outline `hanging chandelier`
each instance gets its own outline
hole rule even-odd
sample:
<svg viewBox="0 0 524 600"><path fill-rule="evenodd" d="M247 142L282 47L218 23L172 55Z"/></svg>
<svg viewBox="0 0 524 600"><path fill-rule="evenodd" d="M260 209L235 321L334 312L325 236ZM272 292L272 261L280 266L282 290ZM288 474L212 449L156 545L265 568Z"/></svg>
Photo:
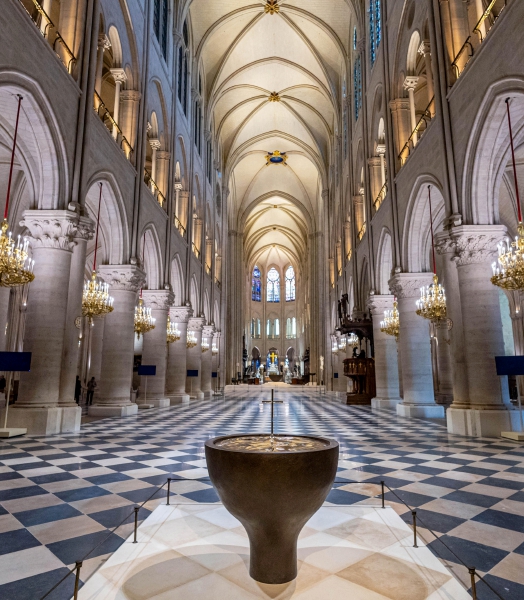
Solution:
<svg viewBox="0 0 524 600"><path fill-rule="evenodd" d="M338 348L339 350L344 352L346 349L347 341L345 337L341 337L338 342Z"/></svg>
<svg viewBox="0 0 524 600"><path fill-rule="evenodd" d="M416 303L417 309L416 314L436 324L446 320L446 300L445 291L442 285L438 283L438 277L436 273L436 264L433 227L431 196L431 186L428 184L428 195L430 214L430 224L432 247L433 275L433 283L427 286L421 287L421 297Z"/></svg>
<svg viewBox="0 0 524 600"><path fill-rule="evenodd" d="M351 333L348 337L347 344L350 346L355 348L356 347L359 345L359 340L358 336L354 333Z"/></svg>
<svg viewBox="0 0 524 600"><path fill-rule="evenodd" d="M500 242L498 246L499 257L497 261L492 264L493 274L491 281L494 285L507 290L520 290L524 289L524 225L522 221L522 213L520 201L514 149L514 144L511 123L511 118L509 104L510 97L506 99L508 124L512 157L512 159L518 218L518 232L514 242L510 242L510 238L506 238L504 242Z"/></svg>
<svg viewBox="0 0 524 600"><path fill-rule="evenodd" d="M215 343L213 343L212 348L212 355L214 356L218 355L219 351L219 350Z"/></svg>
<svg viewBox="0 0 524 600"><path fill-rule="evenodd" d="M208 339L203 339L201 345L201 349L202 353L209 351L210 346L208 341L206 340Z"/></svg>
<svg viewBox="0 0 524 600"><path fill-rule="evenodd" d="M113 298L109 296L109 285L97 279L96 267L100 214L103 183L99 183L100 188L97 221L93 270L91 280L85 283L82 300L82 315L89 318L91 323L95 316L103 316L113 311Z"/></svg>
<svg viewBox="0 0 524 600"><path fill-rule="evenodd" d="M181 339L181 333L178 329L176 324L172 323L168 314L167 325L167 342L168 344L172 343Z"/></svg>
<svg viewBox="0 0 524 600"><path fill-rule="evenodd" d="M19 236L16 244L12 237L7 220L13 172L20 113L21 107L22 96L18 94L18 105L11 158L4 217L0 233L0 286L5 287L11 287L23 285L32 282L35 277L33 272L34 266L34 260L30 259L28 253L28 241Z"/></svg>
<svg viewBox="0 0 524 600"><path fill-rule="evenodd" d="M150 331L155 328L155 324L156 320L152 317L150 308L144 306L142 295L139 299L138 304L135 309L134 326L134 330L140 340L140 336Z"/></svg>
<svg viewBox="0 0 524 600"><path fill-rule="evenodd" d="M190 331L187 334L186 348L190 349L196 347L197 344L197 340L195 335L194 332Z"/></svg>
<svg viewBox="0 0 524 600"><path fill-rule="evenodd" d="M397 301L395 300L393 304L393 309L384 311L384 320L380 324L380 331L390 336L394 336L398 342L399 330L399 314L397 306Z"/></svg>

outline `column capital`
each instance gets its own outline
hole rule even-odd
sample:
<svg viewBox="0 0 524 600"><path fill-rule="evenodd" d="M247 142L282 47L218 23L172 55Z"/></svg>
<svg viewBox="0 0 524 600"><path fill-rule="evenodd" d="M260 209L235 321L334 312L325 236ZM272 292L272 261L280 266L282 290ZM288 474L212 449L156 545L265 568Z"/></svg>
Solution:
<svg viewBox="0 0 524 600"><path fill-rule="evenodd" d="M503 225L462 225L452 229L450 234L455 250L455 259L457 266L479 263L492 262L498 254L497 249L498 243L503 240L507 233L507 228Z"/></svg>
<svg viewBox="0 0 524 600"><path fill-rule="evenodd" d="M175 297L173 292L169 290L143 290L142 294L145 305L153 310L168 310L173 303Z"/></svg>
<svg viewBox="0 0 524 600"><path fill-rule="evenodd" d="M435 246L436 252L440 255L451 254L455 254L455 246L453 241L450 235L449 231L442 231L435 234Z"/></svg>
<svg viewBox="0 0 524 600"><path fill-rule="evenodd" d="M376 151L379 157L384 157L386 152L386 147L385 143L378 143L376 146Z"/></svg>
<svg viewBox="0 0 524 600"><path fill-rule="evenodd" d="M93 239L96 228L95 222L89 217L81 216L78 220L77 231L76 229L75 240L84 240L88 241Z"/></svg>
<svg viewBox="0 0 524 600"><path fill-rule="evenodd" d="M108 36L104 33L100 33L98 37L98 47L99 49L108 50L111 46L111 42Z"/></svg>
<svg viewBox="0 0 524 600"><path fill-rule="evenodd" d="M183 190L183 186L182 183L178 182L175 182L174 187L175 190L180 192L181 191Z"/></svg>
<svg viewBox="0 0 524 600"><path fill-rule="evenodd" d="M172 321L176 323L185 323L187 324L189 320L192 316L193 312L192 308L184 306L174 306L176 307L171 307L170 312L170 316Z"/></svg>
<svg viewBox="0 0 524 600"><path fill-rule="evenodd" d="M387 295L370 295L368 299L367 305L370 310L371 314L375 317L383 318L385 311L393 309L393 304L395 299L395 295L389 294Z"/></svg>
<svg viewBox="0 0 524 600"><path fill-rule="evenodd" d="M204 324L206 320L204 317L193 317L189 319L188 324L188 330L191 331L202 331Z"/></svg>
<svg viewBox="0 0 524 600"><path fill-rule="evenodd" d="M159 139L153 138L148 139L148 140L150 147L154 150L159 150L161 147L161 143Z"/></svg>
<svg viewBox="0 0 524 600"><path fill-rule="evenodd" d="M222 336L222 332L220 331L215 331L213 335L213 339L216 340L220 340Z"/></svg>
<svg viewBox="0 0 524 600"><path fill-rule="evenodd" d="M74 239L77 234L79 221L79 216L74 212L66 210L26 210L23 214L23 219L20 221L20 225L27 228L31 234L28 237L33 248L51 248L71 251L74 246Z"/></svg>
<svg viewBox="0 0 524 600"><path fill-rule="evenodd" d="M203 332L202 334L203 336L208 338L213 337L213 336L215 329L214 325L204 325L202 330Z"/></svg>
<svg viewBox="0 0 524 600"><path fill-rule="evenodd" d="M429 40L423 40L420 45L418 49L418 53L424 56L428 54L431 54L431 48Z"/></svg>
<svg viewBox="0 0 524 600"><path fill-rule="evenodd" d="M99 275L110 287L111 291L116 290L135 292L139 291L145 282L146 278L146 274L138 267L134 265L99 265L98 270Z"/></svg>
<svg viewBox="0 0 524 600"><path fill-rule="evenodd" d="M431 284L433 277L433 273L400 273L393 276L388 283L391 290L398 298L416 298L420 297L420 288L427 285Z"/></svg>
<svg viewBox="0 0 524 600"><path fill-rule="evenodd" d="M419 78L418 76L414 76L410 75L405 78L403 84L404 89L408 90L414 90L418 84Z"/></svg>
<svg viewBox="0 0 524 600"><path fill-rule="evenodd" d="M115 82L124 83L127 81L127 75L124 69L122 68L111 68L110 71L112 76L115 81Z"/></svg>

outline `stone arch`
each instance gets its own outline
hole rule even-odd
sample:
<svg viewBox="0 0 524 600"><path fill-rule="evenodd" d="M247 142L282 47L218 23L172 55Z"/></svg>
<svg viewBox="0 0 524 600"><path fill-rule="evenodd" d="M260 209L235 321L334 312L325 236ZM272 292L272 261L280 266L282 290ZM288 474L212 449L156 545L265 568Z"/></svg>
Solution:
<svg viewBox="0 0 524 600"><path fill-rule="evenodd" d="M414 31L411 36L407 52L406 61L407 75L416 75L418 53L418 49L420 46L421 41L421 37L419 31Z"/></svg>
<svg viewBox="0 0 524 600"><path fill-rule="evenodd" d="M207 290L205 290L204 295L204 301L203 306L204 314L206 321L209 325L212 319L210 302L209 295Z"/></svg>
<svg viewBox="0 0 524 600"><path fill-rule="evenodd" d="M176 254L173 258L171 264L171 284L175 297L175 302L174 300L176 306L183 306L185 298L184 297L184 281L183 270L180 255Z"/></svg>
<svg viewBox="0 0 524 600"><path fill-rule="evenodd" d="M193 316L199 316L199 291L198 286L197 279L194 273L191 278L190 293L190 300L191 306L193 310Z"/></svg>
<svg viewBox="0 0 524 600"><path fill-rule="evenodd" d="M110 25L108 32L108 36L111 43L112 52L113 56L113 67L122 67L123 56L122 51L122 47L119 34L117 29L114 25Z"/></svg>
<svg viewBox="0 0 524 600"><path fill-rule="evenodd" d="M147 289L154 290L161 289L162 277L163 272L161 247L156 229L153 224L149 224L144 227L141 236L141 260L143 268L146 274L146 283Z"/></svg>
<svg viewBox="0 0 524 600"><path fill-rule="evenodd" d="M215 300L213 318L215 327L220 328L221 325L220 312L219 304L217 300Z"/></svg>
<svg viewBox="0 0 524 600"><path fill-rule="evenodd" d="M381 232L379 242L377 256L378 256L377 265L378 270L376 283L378 287L377 293L382 294L389 294L389 286L388 282L391 277L391 273L393 268L392 239L391 235L388 229L384 227Z"/></svg>
<svg viewBox="0 0 524 600"><path fill-rule="evenodd" d="M51 105L46 98L39 84L23 74L0 68L0 140L1 164L10 161L18 103L17 93L23 96L15 159L15 176L27 179L27 200L21 208L42 209L57 209L66 207L70 182L64 140L59 132L64 129L60 127ZM20 215L9 218L13 224L18 223Z"/></svg>
<svg viewBox="0 0 524 600"><path fill-rule="evenodd" d="M510 107L515 148L524 143L524 78L512 78L500 81L490 86L481 104L474 121L465 159L462 192L463 204L462 209L466 222L474 224L493 224L499 222L499 201L498 197L505 169L510 159L510 143L505 99L511 96Z"/></svg>

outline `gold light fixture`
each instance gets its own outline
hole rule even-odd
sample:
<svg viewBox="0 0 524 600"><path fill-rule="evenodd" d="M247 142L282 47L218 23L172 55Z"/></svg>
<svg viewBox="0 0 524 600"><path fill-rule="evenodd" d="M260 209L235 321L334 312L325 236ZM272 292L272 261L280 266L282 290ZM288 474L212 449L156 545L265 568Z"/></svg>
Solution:
<svg viewBox="0 0 524 600"><path fill-rule="evenodd" d="M265 6L265 12L270 14L272 15L280 12L280 7L278 4L277 0L267 0L267 2Z"/></svg>
<svg viewBox="0 0 524 600"><path fill-rule="evenodd" d="M155 324L156 320L152 317L150 308L144 306L142 295L139 299L138 304L135 309L134 326L134 330L140 340L140 336L150 331L155 328Z"/></svg>
<svg viewBox="0 0 524 600"><path fill-rule="evenodd" d="M168 344L172 343L181 339L181 333L178 329L176 324L172 323L168 314L167 325L167 342Z"/></svg>
<svg viewBox="0 0 524 600"><path fill-rule="evenodd" d="M29 283L34 280L34 261L28 257L28 241L18 236L18 240L16 244L12 238L12 234L8 231L9 227L8 222L8 213L16 147L22 96L18 94L18 104L10 166L4 215L0 233L0 286L5 287L13 287L23 285Z"/></svg>
<svg viewBox="0 0 524 600"><path fill-rule="evenodd" d="M268 98L268 101L271 102L280 102L281 99L279 94L276 92L272 92Z"/></svg>
<svg viewBox="0 0 524 600"><path fill-rule="evenodd" d="M438 283L438 277L436 273L436 264L433 225L430 186L428 184L428 195L430 214L430 225L432 245L433 277L433 283L428 286L421 287L421 297L416 303L417 309L416 314L436 324L446 320L446 300L445 291L442 285Z"/></svg>
<svg viewBox="0 0 524 600"><path fill-rule="evenodd" d="M190 349L196 347L197 344L197 340L195 335L194 332L190 331L187 334L186 348Z"/></svg>
<svg viewBox="0 0 524 600"><path fill-rule="evenodd" d="M202 353L208 352L210 347L209 345L209 341L208 343L207 339L203 339L201 345L201 349Z"/></svg>
<svg viewBox="0 0 524 600"><path fill-rule="evenodd" d="M398 342L399 330L399 314L397 306L397 301L395 300L393 304L393 309L384 311L384 320L380 324L381 332L385 333L390 336L394 336Z"/></svg>
<svg viewBox="0 0 524 600"><path fill-rule="evenodd" d="M212 348L212 355L214 356L218 355L219 351L219 350L215 343L213 343Z"/></svg>
<svg viewBox="0 0 524 600"><path fill-rule="evenodd" d="M507 107L507 113L512 159L518 218L518 232L514 242L510 242L509 237L498 245L499 256L497 261L492 264L493 274L491 281L494 285L507 290L520 290L524 289L524 225L522 221L522 213L520 201L514 149L514 145L509 104L510 97L505 100Z"/></svg>
<svg viewBox="0 0 524 600"><path fill-rule="evenodd" d="M280 152L279 150L275 150L275 151L266 153L266 166L273 164L281 164L287 166L287 152Z"/></svg>
<svg viewBox="0 0 524 600"><path fill-rule="evenodd" d="M100 188L97 221L93 270L91 280L85 283L84 288L82 302L82 315L88 317L91 323L95 316L103 316L113 311L113 298L109 296L109 284L97 280L96 264L97 256L100 212L103 184L99 183Z"/></svg>

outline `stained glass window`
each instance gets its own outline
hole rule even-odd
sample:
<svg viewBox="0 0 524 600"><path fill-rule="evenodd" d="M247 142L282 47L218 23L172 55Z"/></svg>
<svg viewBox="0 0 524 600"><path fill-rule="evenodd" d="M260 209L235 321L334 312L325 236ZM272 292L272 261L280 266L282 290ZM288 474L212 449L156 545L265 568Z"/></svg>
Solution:
<svg viewBox="0 0 524 600"><path fill-rule="evenodd" d="M280 327L279 320L278 318L274 320L274 337L277 338L280 336Z"/></svg>
<svg viewBox="0 0 524 600"><path fill-rule="evenodd" d="M261 302L261 273L259 267L255 266L253 271L252 282L252 300L257 302Z"/></svg>
<svg viewBox="0 0 524 600"><path fill-rule="evenodd" d="M286 295L286 302L293 301L295 300L295 273L293 267L290 265L286 271L285 275Z"/></svg>
<svg viewBox="0 0 524 600"><path fill-rule="evenodd" d="M359 55L355 58L354 69L354 108L355 120L357 120L359 115L360 110L362 105L362 86L361 63L361 56Z"/></svg>
<svg viewBox="0 0 524 600"><path fill-rule="evenodd" d="M356 50L357 48L357 29L358 28L354 27L353 34L353 50Z"/></svg>
<svg viewBox="0 0 524 600"><path fill-rule="evenodd" d="M372 67L374 64L381 39L381 0L369 0L369 16L370 58Z"/></svg>
<svg viewBox="0 0 524 600"><path fill-rule="evenodd" d="M269 271L267 277L267 293L266 298L267 302L280 302L280 276L277 270L273 266Z"/></svg>

